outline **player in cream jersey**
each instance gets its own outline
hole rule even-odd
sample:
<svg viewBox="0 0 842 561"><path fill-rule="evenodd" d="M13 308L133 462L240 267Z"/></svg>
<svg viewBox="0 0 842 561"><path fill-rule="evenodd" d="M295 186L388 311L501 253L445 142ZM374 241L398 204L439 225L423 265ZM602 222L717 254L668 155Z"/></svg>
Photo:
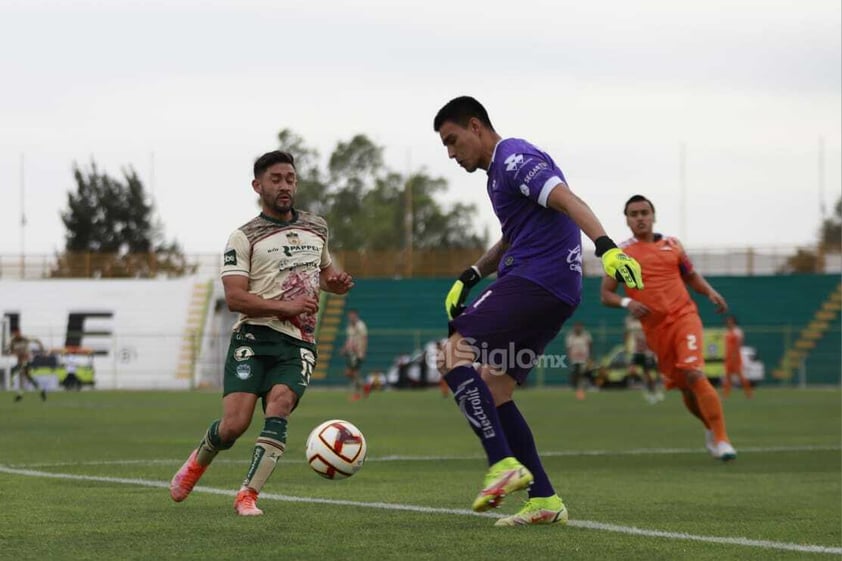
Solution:
<svg viewBox="0 0 842 561"><path fill-rule="evenodd" d="M242 275L250 279L249 292L268 300L291 300L299 296L310 296L318 299L320 287L320 273L332 265L328 249L328 226L323 218L309 213L292 209L293 219L287 223L261 214L233 232L229 238L224 255L221 276ZM306 312L297 316L281 317L274 315L253 318L241 312L234 328L235 330L245 323L270 327L274 330L309 343L315 343L316 314Z"/></svg>
<svg viewBox="0 0 842 561"><path fill-rule="evenodd" d="M263 402L264 426L256 441L248 471L234 502L234 509L240 516L254 516L264 514L256 505L258 495L285 451L288 418L305 392L316 363L315 329L320 289L343 295L354 285L351 276L333 266L328 249L328 226L323 218L293 208L298 185L294 159L287 152L275 151L263 155L255 161L252 188L260 197L262 213L230 234L224 254L221 275L228 309L239 313L231 338L224 368L222 418L211 423L199 445L174 476L170 485L171 498L177 502L185 500L219 451L228 450L249 427L258 398Z"/></svg>

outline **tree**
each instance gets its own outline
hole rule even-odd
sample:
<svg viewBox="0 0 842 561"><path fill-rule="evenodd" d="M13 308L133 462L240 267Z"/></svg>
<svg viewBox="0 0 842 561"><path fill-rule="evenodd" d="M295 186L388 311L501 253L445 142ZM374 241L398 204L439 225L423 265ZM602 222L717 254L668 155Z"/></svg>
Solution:
<svg viewBox="0 0 842 561"><path fill-rule="evenodd" d="M838 252L842 251L842 197L840 197L834 208L834 215L823 221L820 234L822 242L826 251Z"/></svg>
<svg viewBox="0 0 842 561"><path fill-rule="evenodd" d="M74 176L77 192L69 192L67 209L61 215L67 232L65 250L58 258L52 277L102 276L107 277L151 277L162 273L179 276L191 271L181 250L176 242L168 242L163 239L163 227L153 216L153 207L137 174L131 167L123 169L122 182L99 171L94 161L87 172L74 164Z"/></svg>
<svg viewBox="0 0 842 561"><path fill-rule="evenodd" d="M458 203L447 212L436 199L447 189L447 180L431 177L423 170L404 175L388 169L383 160L384 148L376 145L366 135L357 134L348 141L339 141L328 159L325 173L318 166L318 152L307 146L301 137L286 128L278 134L281 147L295 155L300 187L296 199L296 207L324 216L331 226L331 249L357 251L406 249L409 243L417 249L485 248L486 239L475 232L471 219L476 212L475 205ZM407 235L407 227L411 223L411 241Z"/></svg>
<svg viewBox="0 0 842 561"><path fill-rule="evenodd" d="M824 271L823 256L828 253L837 253L842 252L842 196L834 206L834 214L823 221L819 229L819 235L818 250L798 248L795 255L788 258L786 262L778 271L784 273L809 273L820 272Z"/></svg>
<svg viewBox="0 0 842 561"><path fill-rule="evenodd" d="M328 188L319 165L320 156L317 150L308 146L302 138L289 129L284 129L278 135L279 145L295 157L299 188L296 197L296 206L322 216L326 213L329 207L327 194Z"/></svg>

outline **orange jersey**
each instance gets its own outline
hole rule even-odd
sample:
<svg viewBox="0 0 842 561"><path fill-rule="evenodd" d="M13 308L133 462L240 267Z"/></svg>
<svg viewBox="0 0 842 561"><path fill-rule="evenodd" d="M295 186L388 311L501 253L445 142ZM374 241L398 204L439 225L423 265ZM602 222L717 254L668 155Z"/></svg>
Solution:
<svg viewBox="0 0 842 561"><path fill-rule="evenodd" d="M731 329L727 329L725 337L725 365L727 373L736 373L741 372L742 368L741 350L743 339L743 332L738 326Z"/></svg>
<svg viewBox="0 0 842 561"><path fill-rule="evenodd" d="M627 295L646 306L651 312L641 319L641 323L647 333L665 323L671 322L684 315L691 313L698 314L698 309L688 292L683 278L694 271L693 265L680 243L677 239L656 234L653 242L645 242L632 238L619 245L625 253L637 260L641 267L645 285L644 290L625 288Z"/></svg>

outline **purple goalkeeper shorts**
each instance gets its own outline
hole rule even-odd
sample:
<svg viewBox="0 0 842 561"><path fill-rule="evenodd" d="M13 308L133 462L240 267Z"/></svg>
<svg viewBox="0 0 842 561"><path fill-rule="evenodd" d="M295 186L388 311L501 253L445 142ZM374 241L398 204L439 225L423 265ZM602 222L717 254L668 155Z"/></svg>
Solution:
<svg viewBox="0 0 842 561"><path fill-rule="evenodd" d="M564 323L575 312L575 306L561 300L534 282L514 275L508 275L495 281L467 306L464 312L450 322L450 329L461 334L475 356L475 361L488 365L498 371L504 371L520 384L524 382L528 374L537 363L548 343L555 338Z"/></svg>

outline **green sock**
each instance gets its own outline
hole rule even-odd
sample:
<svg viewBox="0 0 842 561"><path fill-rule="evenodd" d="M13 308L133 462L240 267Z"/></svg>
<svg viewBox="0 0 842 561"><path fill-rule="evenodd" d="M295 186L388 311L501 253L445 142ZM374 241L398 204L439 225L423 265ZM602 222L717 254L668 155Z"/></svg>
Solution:
<svg viewBox="0 0 842 561"><path fill-rule="evenodd" d="M230 449L236 441L226 442L222 441L219 434L219 430L220 420L215 420L207 430L197 450L197 462L201 465L206 466L210 464L219 451Z"/></svg>

